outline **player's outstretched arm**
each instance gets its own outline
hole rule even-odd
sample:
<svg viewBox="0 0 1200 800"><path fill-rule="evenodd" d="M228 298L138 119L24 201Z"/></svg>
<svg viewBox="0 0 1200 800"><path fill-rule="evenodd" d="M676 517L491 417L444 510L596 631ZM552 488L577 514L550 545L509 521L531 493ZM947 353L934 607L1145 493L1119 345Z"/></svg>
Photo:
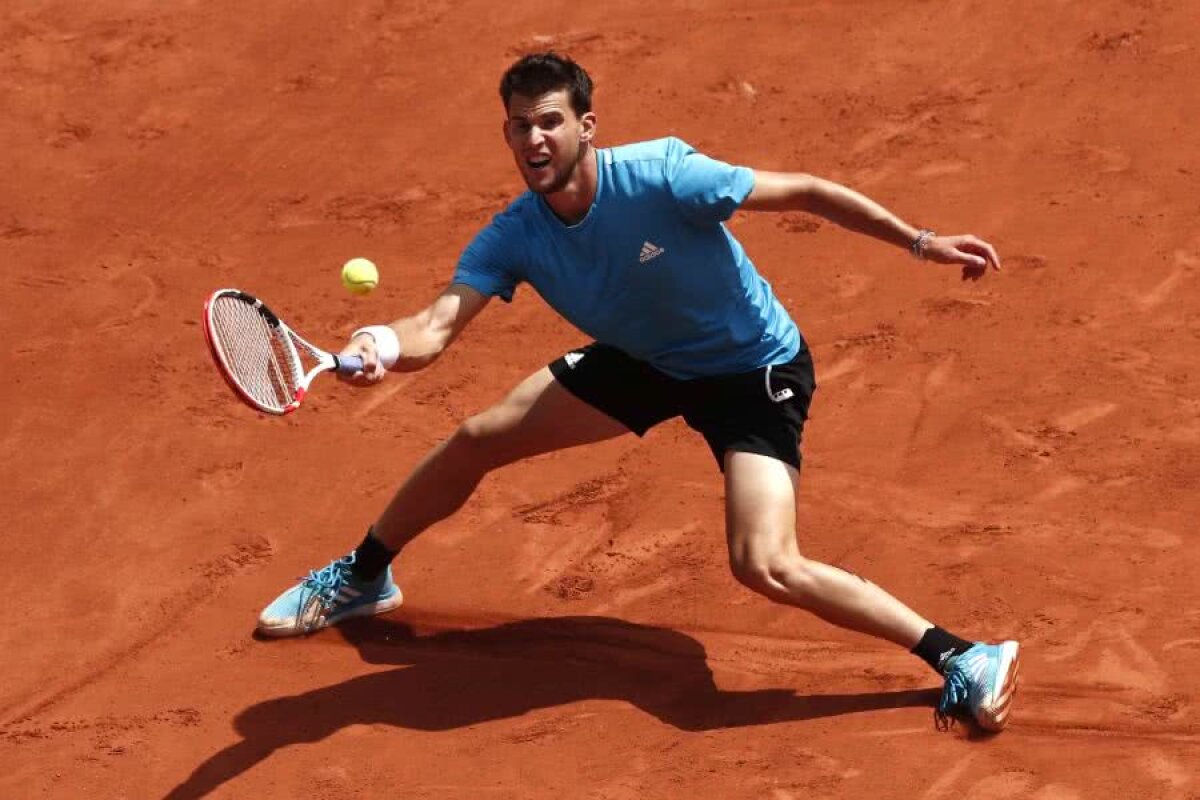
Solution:
<svg viewBox="0 0 1200 800"><path fill-rule="evenodd" d="M942 263L962 265L964 269L964 278L980 278L989 267L1000 270L1000 258L991 244L973 235L941 236L915 228L873 200L841 184L807 174L760 171L755 170L755 187L741 206L742 211L802 211L818 215L846 228L908 249L919 257Z"/></svg>
<svg viewBox="0 0 1200 800"><path fill-rule="evenodd" d="M357 333L340 355L361 355L364 363L363 371L343 378L354 385L370 385L382 380L387 371L417 371L429 365L455 340L468 324L489 303L490 297L462 284L452 284L427 307L414 315L398 319L387 326L395 336L395 341L380 343L376 337L387 338L387 330L366 331ZM381 352L398 346L399 352L393 364L386 370L381 363Z"/></svg>

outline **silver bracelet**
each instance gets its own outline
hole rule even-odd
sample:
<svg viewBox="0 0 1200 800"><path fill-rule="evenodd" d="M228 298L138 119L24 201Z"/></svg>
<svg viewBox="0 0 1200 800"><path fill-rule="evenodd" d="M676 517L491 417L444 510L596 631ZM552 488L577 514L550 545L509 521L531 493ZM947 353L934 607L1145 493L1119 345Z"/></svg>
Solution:
<svg viewBox="0 0 1200 800"><path fill-rule="evenodd" d="M921 229L910 247L912 255L919 260L924 258L924 252L929 240L937 236L933 230Z"/></svg>

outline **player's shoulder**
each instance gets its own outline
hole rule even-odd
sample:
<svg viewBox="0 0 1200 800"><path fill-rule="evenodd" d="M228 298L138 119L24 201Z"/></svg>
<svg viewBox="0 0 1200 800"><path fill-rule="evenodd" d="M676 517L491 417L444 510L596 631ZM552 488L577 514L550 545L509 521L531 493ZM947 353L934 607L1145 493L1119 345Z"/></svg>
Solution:
<svg viewBox="0 0 1200 800"><path fill-rule="evenodd" d="M669 136L656 139L630 143L612 147L605 150L605 156L612 164L630 164L651 161L669 161L680 158L693 151L692 147L677 137Z"/></svg>
<svg viewBox="0 0 1200 800"><path fill-rule="evenodd" d="M536 195L529 191L525 191L510 201L506 207L495 214L491 219L490 226L494 228L508 229L517 228L523 225L535 211Z"/></svg>
<svg viewBox="0 0 1200 800"><path fill-rule="evenodd" d="M531 192L525 192L509 202L507 206L493 215L490 220L475 231L472 246L476 248L507 249L519 249L523 244L533 223L531 202L534 198Z"/></svg>

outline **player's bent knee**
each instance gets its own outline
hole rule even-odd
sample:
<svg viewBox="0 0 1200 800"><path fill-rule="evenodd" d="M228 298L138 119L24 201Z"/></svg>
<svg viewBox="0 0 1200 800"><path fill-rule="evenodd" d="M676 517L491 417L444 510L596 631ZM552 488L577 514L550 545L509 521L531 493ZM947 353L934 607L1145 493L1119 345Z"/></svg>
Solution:
<svg viewBox="0 0 1200 800"><path fill-rule="evenodd" d="M808 561L796 554L771 553L736 556L731 556L731 568L734 576L741 584L758 593L771 597L785 596L793 603L815 595L816 582Z"/></svg>
<svg viewBox="0 0 1200 800"><path fill-rule="evenodd" d="M495 425L489 420L486 412L468 418L460 424L455 434L455 439L459 441L463 446L475 448L485 446L488 440L494 435Z"/></svg>
<svg viewBox="0 0 1200 800"><path fill-rule="evenodd" d="M513 460L509 452L511 448L509 444L511 437L506 436L511 426L505 424L503 415L490 410L469 418L462 422L451 439L449 447L456 453L466 458L474 465L486 470L501 466Z"/></svg>
<svg viewBox="0 0 1200 800"><path fill-rule="evenodd" d="M762 562L731 559L730 565L733 576L739 583L753 591L764 593L771 589L771 580L770 571Z"/></svg>

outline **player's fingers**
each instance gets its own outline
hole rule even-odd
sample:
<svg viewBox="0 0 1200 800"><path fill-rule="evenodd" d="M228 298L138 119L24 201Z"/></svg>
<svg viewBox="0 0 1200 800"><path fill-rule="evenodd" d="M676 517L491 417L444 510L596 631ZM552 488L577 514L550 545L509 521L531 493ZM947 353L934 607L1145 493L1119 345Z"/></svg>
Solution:
<svg viewBox="0 0 1200 800"><path fill-rule="evenodd" d="M974 236L966 236L960 246L960 248L973 254L981 256L986 260L986 264L990 264L998 272L1001 268L998 254L993 246L987 242Z"/></svg>
<svg viewBox="0 0 1200 800"><path fill-rule="evenodd" d="M988 265L987 259L982 256L960 250L960 260L964 265L977 270L985 270Z"/></svg>
<svg viewBox="0 0 1200 800"><path fill-rule="evenodd" d="M339 356L343 358L352 357L361 359L363 363L363 368L350 374L337 373L337 377L345 382L355 386L365 386L372 382L371 377L373 371L372 366L378 362L378 357L369 337L358 337L340 352Z"/></svg>
<svg viewBox="0 0 1200 800"><path fill-rule="evenodd" d="M377 346L374 338L368 334L362 334L354 339L351 346L363 360L363 370L356 374L358 379L357 385L369 385L377 383L383 379L387 371L380 360Z"/></svg>
<svg viewBox="0 0 1200 800"><path fill-rule="evenodd" d="M985 251L991 264L996 271L1001 271L1001 266L1000 259L997 251L990 243L984 242L980 242Z"/></svg>
<svg viewBox="0 0 1200 800"><path fill-rule="evenodd" d="M986 267L987 262L984 256L971 252L971 245L962 239L951 243L942 251L937 254L937 258L944 263L957 264L975 269Z"/></svg>
<svg viewBox="0 0 1200 800"><path fill-rule="evenodd" d="M386 374L386 370L376 357L370 364L364 363L364 371L367 376L370 383L377 383L382 380Z"/></svg>
<svg viewBox="0 0 1200 800"><path fill-rule="evenodd" d="M377 382L382 379L385 371L380 363L377 350L373 347L363 347L362 357L363 359L363 368L360 374L363 380L367 384L372 384Z"/></svg>

